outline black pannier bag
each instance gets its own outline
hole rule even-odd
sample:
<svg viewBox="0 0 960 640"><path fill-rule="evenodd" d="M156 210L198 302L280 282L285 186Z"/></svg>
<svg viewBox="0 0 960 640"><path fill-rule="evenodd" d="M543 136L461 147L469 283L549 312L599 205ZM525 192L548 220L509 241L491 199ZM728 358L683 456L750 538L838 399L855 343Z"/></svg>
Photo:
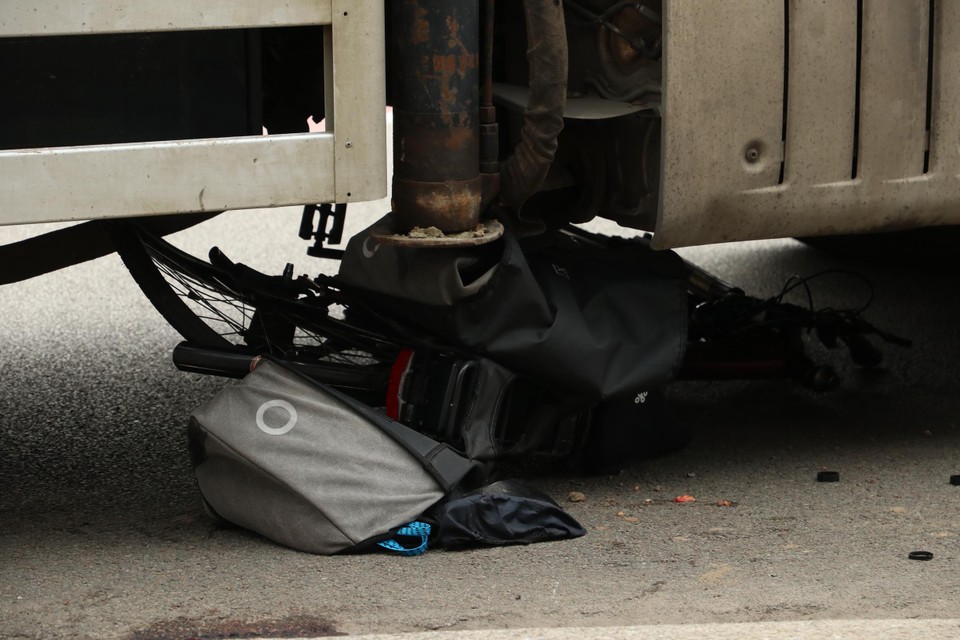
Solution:
<svg viewBox="0 0 960 640"><path fill-rule="evenodd" d="M661 386L672 377L681 364L686 344L688 305L686 288L687 272L681 259L672 251L652 251L642 239L609 238L581 233L556 233L545 247L524 252L511 232L487 246L454 249L412 248L375 243L368 230L355 235L348 244L337 279L354 289L367 290L365 304L383 315L429 333L472 354L484 356L514 372L592 402L634 394Z"/></svg>
<svg viewBox="0 0 960 640"><path fill-rule="evenodd" d="M489 461L528 454L541 454L563 457L574 452L586 435L582 399L564 395L528 377L522 376L488 359L420 349L402 352L394 365L386 400L387 415L408 426L450 445L471 459Z"/></svg>
<svg viewBox="0 0 960 640"><path fill-rule="evenodd" d="M447 446L394 421L341 393L267 359L239 383L227 387L190 416L188 435L192 461L203 500L214 515L292 548L322 554L373 548L378 542L400 551L389 539L419 528L406 526L450 494L481 485L486 473L479 463L466 459Z"/></svg>
<svg viewBox="0 0 960 640"><path fill-rule="evenodd" d="M453 249L399 247L375 242L367 230L350 239L337 279L365 301L363 307L448 347L446 356L415 350L410 360L399 359L386 403L396 419L456 447L471 458L487 460L556 448L579 438L593 408L601 418L615 414L603 407L630 403L667 382L680 367L686 344L688 306L685 265L674 252L653 252L644 241L562 232L535 249L523 251L518 240L509 233L487 246ZM673 423L636 425L641 456L663 452L657 428L672 429ZM612 425L604 418L593 426L592 442L597 443L597 429L632 429L631 425ZM648 410L634 413L640 420L652 415Z"/></svg>

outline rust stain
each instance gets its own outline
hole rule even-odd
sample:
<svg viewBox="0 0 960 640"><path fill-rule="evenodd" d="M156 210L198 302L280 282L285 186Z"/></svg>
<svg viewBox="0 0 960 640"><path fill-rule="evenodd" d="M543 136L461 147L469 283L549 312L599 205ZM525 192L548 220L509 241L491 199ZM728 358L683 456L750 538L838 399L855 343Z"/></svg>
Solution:
<svg viewBox="0 0 960 640"><path fill-rule="evenodd" d="M449 149L455 151L462 149L469 149L471 144L476 138L473 131L471 129L460 127L452 127L447 136L441 142ZM458 115L463 115L470 116L465 111Z"/></svg>
<svg viewBox="0 0 960 640"><path fill-rule="evenodd" d="M430 38L430 25L427 19L428 11L423 7L417 7L415 12L414 21L412 26L411 41L416 44L423 44L429 42Z"/></svg>
<svg viewBox="0 0 960 640"><path fill-rule="evenodd" d="M453 126L457 124L453 115L462 112L462 107L459 103L458 84L455 80L458 76L462 78L466 76L468 70L476 68L478 61L478 55L463 54L459 55L449 54L438 54L433 56L431 65L434 75L429 78L438 81L440 94L439 111L443 121L448 126ZM463 118L459 117L459 122L463 124Z"/></svg>
<svg viewBox="0 0 960 640"><path fill-rule="evenodd" d="M461 76L465 76L468 70L477 68L479 61L479 55L475 52L471 54L468 47L464 44L459 32L461 27L455 16L448 16L446 19L446 24L449 35L447 43L448 49L453 50L459 50L459 54L457 57L457 70Z"/></svg>
<svg viewBox="0 0 960 640"><path fill-rule="evenodd" d="M453 222L460 222L460 218L471 216L476 206L477 195L474 191L463 188L460 183L443 183L428 193L420 192L416 198L416 206L423 212L444 212L448 214L444 217Z"/></svg>
<svg viewBox="0 0 960 640"><path fill-rule="evenodd" d="M472 177L476 169L476 157L479 147L479 140L476 129L469 126L470 114L462 112L452 112L447 114L432 114L417 121L416 135L401 137L400 148L405 161L407 153L410 157L423 159L432 170L440 170L441 174L448 177L456 176L461 179ZM466 119L467 125L461 126L455 123ZM414 178L412 174L403 174L403 178ZM414 172L419 178L423 178L425 174ZM444 123L445 116L448 121L452 120L455 124Z"/></svg>
<svg viewBox="0 0 960 640"><path fill-rule="evenodd" d="M435 55L433 59L433 68L438 78L439 98L438 111L445 126L453 126L453 113L459 110L457 85L453 80L457 66L456 57L452 55Z"/></svg>
<svg viewBox="0 0 960 640"><path fill-rule="evenodd" d="M462 54L458 55L454 54L433 55L432 62L432 68L437 78L441 78L457 75L461 76L466 76L467 72L476 68L478 63L478 56L475 54Z"/></svg>
<svg viewBox="0 0 960 640"><path fill-rule="evenodd" d="M394 207L394 213L399 223L406 229L416 226L434 226L447 233L455 233L474 228L479 221L481 196L479 180L435 182L394 181L395 200L403 206Z"/></svg>
<svg viewBox="0 0 960 640"><path fill-rule="evenodd" d="M456 56L449 54L445 55L437 55L433 56L433 71L440 76L450 76L454 74L457 69L457 63Z"/></svg>
<svg viewBox="0 0 960 640"><path fill-rule="evenodd" d="M461 55L459 59L459 71L461 75L466 75L468 70L476 69L478 65L478 54L469 54L467 55Z"/></svg>

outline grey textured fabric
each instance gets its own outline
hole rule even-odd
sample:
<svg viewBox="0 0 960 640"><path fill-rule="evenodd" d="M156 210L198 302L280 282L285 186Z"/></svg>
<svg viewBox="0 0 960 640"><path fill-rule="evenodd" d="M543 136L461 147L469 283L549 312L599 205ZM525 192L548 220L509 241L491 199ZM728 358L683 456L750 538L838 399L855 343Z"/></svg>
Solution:
<svg viewBox="0 0 960 640"><path fill-rule="evenodd" d="M383 417L388 429L378 423L380 418L326 387L319 386L274 363L264 361L240 383L224 388L216 397L193 413L189 431L197 481L205 500L220 517L292 548L326 555L348 549L416 519L446 494L443 479L452 484L470 469L468 463L448 460L451 453L447 447L414 433L419 454L400 441L406 428ZM430 462L434 458L448 471L437 471Z"/></svg>

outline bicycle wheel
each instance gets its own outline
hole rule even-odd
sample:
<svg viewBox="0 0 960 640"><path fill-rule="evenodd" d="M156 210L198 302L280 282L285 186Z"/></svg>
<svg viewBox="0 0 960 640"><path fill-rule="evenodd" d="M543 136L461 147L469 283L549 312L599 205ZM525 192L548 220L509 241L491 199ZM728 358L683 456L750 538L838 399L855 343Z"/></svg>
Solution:
<svg viewBox="0 0 960 640"><path fill-rule="evenodd" d="M400 348L393 339L370 329L368 321L362 326L346 320L342 312L343 296L335 289L305 277L293 279L289 273L279 276L270 276L233 262L216 248L211 249L209 262L190 255L150 232L133 220L116 223L113 233L118 254L143 292L165 319L192 346L217 351L254 355L270 354L294 364L310 365L310 376L335 385L356 388L381 386Z"/></svg>

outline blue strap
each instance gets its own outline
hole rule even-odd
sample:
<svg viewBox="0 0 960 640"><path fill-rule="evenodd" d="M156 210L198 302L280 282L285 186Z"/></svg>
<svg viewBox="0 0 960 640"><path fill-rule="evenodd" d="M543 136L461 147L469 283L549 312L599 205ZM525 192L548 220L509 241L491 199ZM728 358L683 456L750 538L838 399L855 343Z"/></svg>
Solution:
<svg viewBox="0 0 960 640"><path fill-rule="evenodd" d="M402 527L396 532L396 536L419 538L420 542L419 546L412 548L408 548L403 546L394 539L380 542L377 544L384 548L398 553L405 556L416 556L421 554L427 550L429 536L431 532L431 525L423 522L415 521Z"/></svg>

